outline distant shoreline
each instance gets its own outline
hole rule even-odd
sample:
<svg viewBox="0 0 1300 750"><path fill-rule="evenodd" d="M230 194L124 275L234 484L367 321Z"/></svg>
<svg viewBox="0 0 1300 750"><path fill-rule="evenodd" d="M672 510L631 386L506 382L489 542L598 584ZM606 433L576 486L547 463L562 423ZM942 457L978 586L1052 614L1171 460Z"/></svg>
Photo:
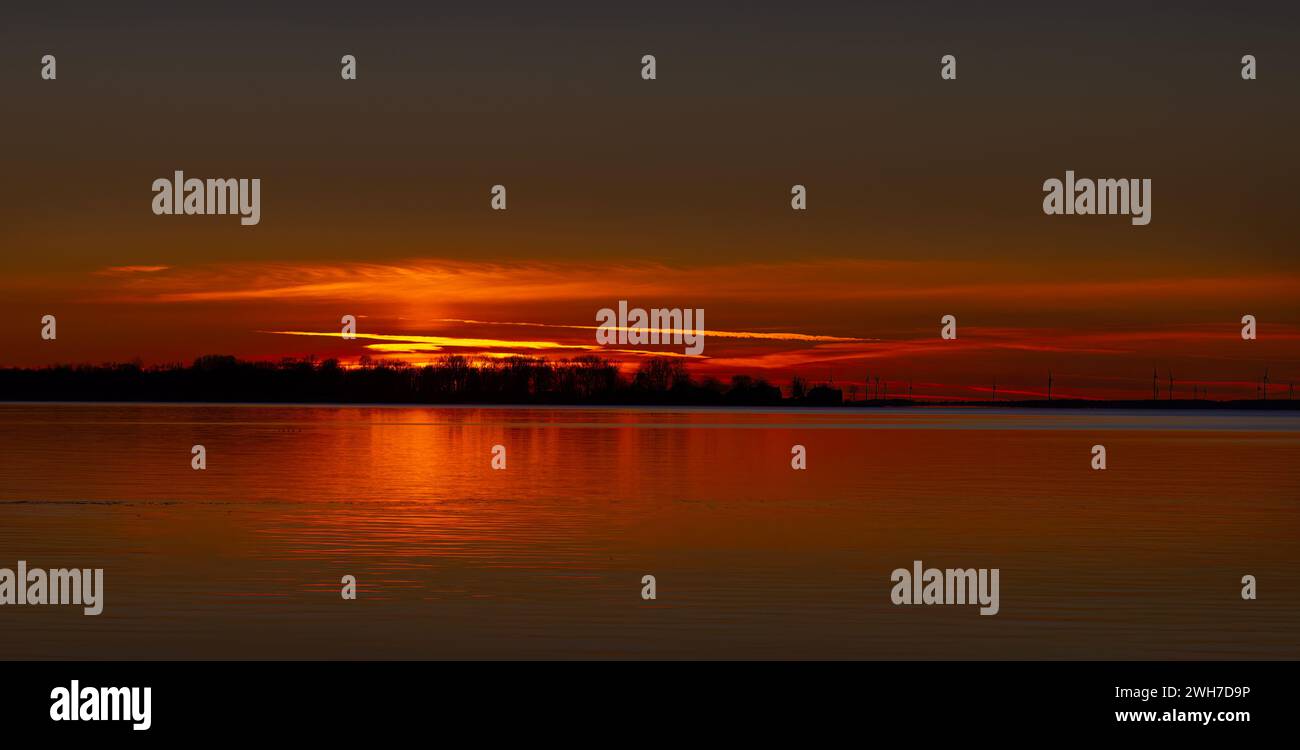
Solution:
<svg viewBox="0 0 1300 750"><path fill-rule="evenodd" d="M1166 401L1132 400L1043 399L1008 401L956 401L909 399L848 402L837 404L802 403L788 399L781 403L747 404L673 402L669 401L653 402L464 402L314 401L196 400L12 399L0 397L0 406L42 405L57 406L189 406L416 408L536 408L557 409L684 408L717 411L746 410L801 410L836 411L870 409L1008 409L1097 411L1120 410L1159 412L1197 411L1300 412L1300 400L1236 400L1232 401L1178 400Z"/></svg>
<svg viewBox="0 0 1300 750"><path fill-rule="evenodd" d="M1211 400L1195 382L1178 391L1152 383L1151 398L1127 399L1053 398L1051 377L1041 397L1010 399L955 399L948 395L913 394L910 380L875 378L853 381L813 383L795 374L785 386L758 376L735 374L726 383L714 377L697 378L679 359L648 359L633 372L623 372L616 363L589 354L558 362L521 356L487 362L452 354L420 367L399 362L367 362L347 368L334 359L283 359L277 362L241 360L231 355L204 355L189 364L144 366L138 362L51 366L37 369L0 367L0 403L123 403L443 406L462 405L614 407L815 408L820 410L957 408L1182 411L1223 410L1269 412L1300 410L1300 400L1292 401L1293 383L1267 390L1267 379L1262 380L1253 399ZM1217 395L1244 395L1224 388Z"/></svg>

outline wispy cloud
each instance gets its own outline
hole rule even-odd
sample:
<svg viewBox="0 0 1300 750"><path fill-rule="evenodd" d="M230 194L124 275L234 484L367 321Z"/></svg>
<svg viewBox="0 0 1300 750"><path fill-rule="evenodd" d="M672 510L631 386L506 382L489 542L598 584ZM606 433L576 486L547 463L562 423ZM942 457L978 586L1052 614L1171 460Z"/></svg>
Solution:
<svg viewBox="0 0 1300 750"><path fill-rule="evenodd" d="M703 355L694 355L668 351L615 348L591 344L567 344L550 341L475 338L423 335L356 333L355 339L384 342L364 345L370 350L390 354L407 354L440 352L448 350L464 350L476 356L509 356L513 354L559 352L570 354L576 351L661 357L681 357L695 359L704 359ZM268 334L295 336L307 336L343 339L342 332L282 331L259 331Z"/></svg>
<svg viewBox="0 0 1300 750"><path fill-rule="evenodd" d="M170 266L164 265L125 265L121 266L109 266L95 273L102 275L117 275L139 273L152 273L169 270Z"/></svg>
<svg viewBox="0 0 1300 750"><path fill-rule="evenodd" d="M951 305L974 300L1013 300L1060 306L1111 299L1151 301L1219 297L1270 297L1300 293L1300 277L1283 274L1174 274L1128 269L1093 269L1094 278L1033 270L960 261L893 261L819 260L673 267L655 263L504 263L417 259L395 263L291 263L251 262L169 269L167 274L149 274L126 287L103 289L106 299L139 303L233 302L267 300L378 302L414 302L435 299L448 303L491 303L499 305L565 300L601 302L623 299L648 306L698 306L696 300L820 304L914 300L933 300Z"/></svg>
<svg viewBox="0 0 1300 750"><path fill-rule="evenodd" d="M1031 387L1047 369L1091 374L1094 389L1111 388L1101 381L1115 376L1137 394L1154 361L1177 367L1187 381L1244 382L1270 366L1275 378L1295 378L1300 327L1293 300L1300 298L1300 274L1190 263L1171 269L1146 260L1024 263L1002 260L794 258L781 262L701 263L486 261L414 258L381 263L254 261L193 265L125 264L72 273L57 271L10 274L0 280L0 291L14 304L67 300L59 306L94 319L98 334L77 339L103 346L86 357L103 358L124 350L150 357L182 358L219 350L258 358L320 354L347 360L363 354L416 361L425 355L457 353L492 359L523 354L555 359L596 353L629 368L650 356L684 357L681 347L598 346L593 335L598 310L626 299L632 307L704 308L713 327L705 330L706 356L690 357L694 370L716 377L751 371L772 378L906 372L983 388L997 375L1009 390L1019 372ZM7 349L24 361L41 362L50 352L14 338ZM346 313L365 321L356 342L343 340L334 325ZM1245 313L1259 314L1260 340L1241 342L1238 320ZM941 341L939 317L952 312L960 321L958 341Z"/></svg>
<svg viewBox="0 0 1300 750"><path fill-rule="evenodd" d="M544 341L512 340L421 335L356 333L354 338L424 346L428 351L448 347L486 349L502 348L521 349L591 349L596 347L581 345L567 345L556 342ZM261 331L265 333L282 335L342 338L342 332L284 331Z"/></svg>
<svg viewBox="0 0 1300 750"><path fill-rule="evenodd" d="M734 331L706 329L699 332L707 337L718 338L745 339L800 342L858 342L876 340L872 339L789 332L768 332ZM599 326L496 321L448 318L443 318L436 321L477 325L528 327L573 330L598 330ZM610 326L608 330L619 331L639 331L647 333L672 334L678 332L671 329L626 327L622 326Z"/></svg>

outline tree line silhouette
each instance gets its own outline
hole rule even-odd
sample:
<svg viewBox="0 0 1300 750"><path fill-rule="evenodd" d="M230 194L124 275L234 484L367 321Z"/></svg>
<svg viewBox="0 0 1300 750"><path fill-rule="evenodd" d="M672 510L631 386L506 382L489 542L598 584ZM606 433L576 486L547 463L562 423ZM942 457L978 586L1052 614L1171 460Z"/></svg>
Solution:
<svg viewBox="0 0 1300 750"><path fill-rule="evenodd" d="M278 362L240 360L232 356L210 355L197 358L191 365L173 364L146 367L137 362L94 365L58 365L36 369L0 368L0 401L129 401L200 402L616 404L701 404L774 405L784 403L840 403L840 391L822 386L807 388L797 378L790 398L784 398L780 388L762 379L738 374L727 383L711 378L695 381L681 361L665 358L647 360L632 374L624 375L614 362L592 355L557 361L519 356L496 360L478 360L451 354L422 367L396 361L373 361L364 356L358 366L344 367L335 359L284 359Z"/></svg>
<svg viewBox="0 0 1300 750"><path fill-rule="evenodd" d="M179 363L144 367L140 362L49 366L40 368L0 368L0 401L452 404L459 403L515 404L813 406L956 405L1005 407L1235 409L1300 410L1290 387L1284 399L1210 400L1198 392L1192 399L1164 397L1156 390L1152 399L1101 400L1055 397L998 401L995 382L992 401L944 400L931 397L913 398L910 381L891 394L886 380L867 377L863 400L858 399L858 384L848 382L849 398L835 384L812 384L796 375L784 390L762 378L736 374L726 382L710 377L696 380L680 359L656 358L643 361L636 370L626 374L613 362L591 354L558 361L522 356L491 360L448 354L424 366L363 356L357 366L342 366L337 359L286 358L277 362L240 360L229 355L206 355L187 365Z"/></svg>

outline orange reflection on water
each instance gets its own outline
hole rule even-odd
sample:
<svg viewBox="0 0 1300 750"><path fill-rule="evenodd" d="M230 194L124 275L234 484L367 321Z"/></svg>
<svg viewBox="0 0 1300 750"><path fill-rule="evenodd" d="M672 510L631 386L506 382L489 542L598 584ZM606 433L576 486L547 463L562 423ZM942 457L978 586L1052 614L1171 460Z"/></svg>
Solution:
<svg viewBox="0 0 1300 750"><path fill-rule="evenodd" d="M1295 502L1300 496L1300 426L1295 418L1275 415L925 410L733 410L0 405L0 548L3 561L105 567L109 602L100 618L83 618L61 608L0 610L9 634L0 656L247 657L370 657L1145 658L1300 657L1292 634L1300 621ZM889 602L890 571L918 559L938 567L998 567L1002 572L1001 614L989 619L963 607L896 607ZM1268 594L1250 603L1239 599L1240 577L1254 574ZM341 602L338 582L345 573L358 577L360 599ZM659 599L640 600L641 575L657 575ZM1090 470L1090 447L1108 447L1108 471ZM207 446L208 470L190 470L192 444ZM789 467L794 444L807 447L807 471ZM495 444L507 446L507 470L490 468Z"/></svg>

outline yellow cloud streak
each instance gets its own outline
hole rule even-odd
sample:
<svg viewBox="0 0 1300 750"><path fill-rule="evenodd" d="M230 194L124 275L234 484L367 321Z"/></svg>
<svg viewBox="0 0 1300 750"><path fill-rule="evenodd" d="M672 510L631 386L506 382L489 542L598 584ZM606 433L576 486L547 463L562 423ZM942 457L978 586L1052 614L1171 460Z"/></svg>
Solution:
<svg viewBox="0 0 1300 750"><path fill-rule="evenodd" d="M760 332L713 330L705 330L697 332L707 337L742 339L756 339L786 341L825 342L865 342L879 339L871 339L785 332ZM450 322L477 325L498 325L576 330L600 330L599 326L551 324L528 322L502 322L449 318L441 318L434 322ZM663 329L644 327L630 327L610 326L606 330L621 331L638 331L646 333L675 334L679 332L672 329Z"/></svg>
<svg viewBox="0 0 1300 750"><path fill-rule="evenodd" d="M444 336L372 334L373 333L355 333L355 338L360 339L396 342L409 345L422 345L435 348L448 347L483 348L487 349L500 348L531 349L565 349L588 350L596 347L589 345L569 345L546 341L513 341L493 339L449 337ZM258 331L262 333L285 335L327 337L343 337L342 332L272 331Z"/></svg>
<svg viewBox="0 0 1300 750"><path fill-rule="evenodd" d="M566 344L544 341L518 341L491 339L436 336L357 333L354 338L386 342L365 345L368 349L385 353L426 353L441 350L445 347L485 349L477 355L492 357L508 357L514 354L510 352L496 352L490 350L499 349L566 350L595 351L643 356L708 359L704 356L668 351L625 349L616 349L594 344L588 345ZM341 332L273 331L258 331L268 334L343 338Z"/></svg>

